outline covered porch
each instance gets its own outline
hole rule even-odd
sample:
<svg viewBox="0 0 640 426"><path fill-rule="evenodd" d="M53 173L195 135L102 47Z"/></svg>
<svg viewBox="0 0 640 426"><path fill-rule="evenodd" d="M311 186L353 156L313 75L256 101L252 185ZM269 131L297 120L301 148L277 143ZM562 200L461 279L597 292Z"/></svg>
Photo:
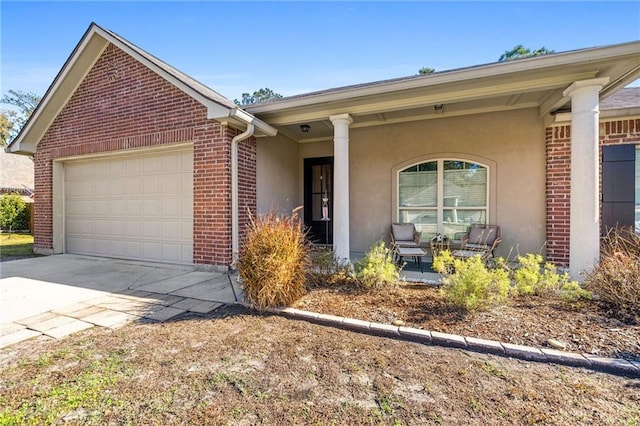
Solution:
<svg viewBox="0 0 640 426"><path fill-rule="evenodd" d="M377 240L388 240L389 225L394 222L415 223L425 244L436 232L452 237L472 223L500 224L504 239L497 254L548 252L547 242L558 232L570 231L567 244L553 247L553 251L567 251L568 262L556 262L570 269L573 279L598 260L600 227L599 174L599 101L640 76L640 42L621 45L570 52L341 88L250 106L246 109L279 130L277 136L257 140L257 202L259 214L272 210L287 212L300 205L305 205L305 216L325 226L324 242L332 245L337 256L344 259L360 256ZM556 115L571 112L570 158L561 160L570 164L570 191L554 190L554 177L548 173L552 157L546 138L556 125ZM551 221L560 199L569 200L569 217L561 224ZM309 171L308 159L326 158L330 168ZM320 175L320 188L308 181Z"/></svg>

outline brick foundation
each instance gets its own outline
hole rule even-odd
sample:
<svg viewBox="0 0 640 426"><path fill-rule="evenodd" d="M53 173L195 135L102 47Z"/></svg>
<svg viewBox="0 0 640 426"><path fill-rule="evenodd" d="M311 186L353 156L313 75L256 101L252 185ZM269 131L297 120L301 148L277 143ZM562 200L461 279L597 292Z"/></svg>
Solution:
<svg viewBox="0 0 640 426"><path fill-rule="evenodd" d="M546 219L547 259L559 266L569 266L570 194L571 133L571 125L558 125L546 129L546 156L547 160L546 173ZM602 120L599 127L600 145L631 144L640 144L640 119L626 119L624 120Z"/></svg>
<svg viewBox="0 0 640 426"><path fill-rule="evenodd" d="M38 145L35 157L35 199L34 248L41 252L53 251L53 161L62 158L169 145L188 142L193 144L194 157L193 258L196 264L227 266L231 263L231 189L230 161L231 139L240 132L208 119L205 107L161 77L113 45L109 45L53 122ZM256 208L256 159L255 138L240 143L239 187L241 220L240 232L242 238L247 220L247 209L254 213Z"/></svg>

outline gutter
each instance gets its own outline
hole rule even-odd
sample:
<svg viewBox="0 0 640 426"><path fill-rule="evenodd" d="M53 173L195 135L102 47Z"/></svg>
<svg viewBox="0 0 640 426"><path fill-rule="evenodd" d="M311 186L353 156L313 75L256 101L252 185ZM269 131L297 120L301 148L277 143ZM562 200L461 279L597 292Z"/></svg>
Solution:
<svg viewBox="0 0 640 426"><path fill-rule="evenodd" d="M231 166L231 185L232 229L232 259L231 268L235 268L235 266L239 256L239 215L238 174L238 147L240 142L249 138L254 134L255 127L252 123L247 123L247 130L232 139Z"/></svg>

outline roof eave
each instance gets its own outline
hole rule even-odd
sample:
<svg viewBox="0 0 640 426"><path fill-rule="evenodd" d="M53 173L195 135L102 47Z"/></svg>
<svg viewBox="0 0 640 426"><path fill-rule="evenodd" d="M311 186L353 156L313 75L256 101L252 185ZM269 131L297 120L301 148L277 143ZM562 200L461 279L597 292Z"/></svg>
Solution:
<svg viewBox="0 0 640 426"><path fill-rule="evenodd" d="M407 80L374 82L369 85L348 86L346 87L301 97L286 98L263 104L245 107L252 114L268 113L323 103L342 101L357 97L363 97L405 90L420 88L476 79L488 78L560 66L565 66L597 60L604 60L627 55L640 54L640 42L636 41L617 45L600 47L540 56L513 61L499 62L467 68L452 70L425 76L408 77ZM620 87L634 78L629 74L628 79L612 81L608 86ZM633 71L637 75L638 69Z"/></svg>
<svg viewBox="0 0 640 426"><path fill-rule="evenodd" d="M272 136L277 130L248 113L238 114L234 112L237 108L225 105L215 99L212 99L192 85L187 84L172 73L155 63L146 52L109 31L105 30L96 24L92 23L76 46L31 116L17 136L7 148L7 152L29 155L34 154L38 144L48 128L67 102L92 67L110 43L127 53L169 82L207 108L209 119L219 119L237 127L244 127L252 122L261 134Z"/></svg>

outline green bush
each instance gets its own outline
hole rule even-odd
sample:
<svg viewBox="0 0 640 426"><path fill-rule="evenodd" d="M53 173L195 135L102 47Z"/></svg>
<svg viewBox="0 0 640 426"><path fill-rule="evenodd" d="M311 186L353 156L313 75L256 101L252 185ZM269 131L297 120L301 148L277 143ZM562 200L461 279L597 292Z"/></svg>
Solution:
<svg viewBox="0 0 640 426"><path fill-rule="evenodd" d="M333 286L347 284L354 284L355 279L351 267L348 263L341 262L336 258L335 254L331 248L323 247L311 249L310 256L311 265L309 275L309 283L318 286Z"/></svg>
<svg viewBox="0 0 640 426"><path fill-rule="evenodd" d="M548 262L543 263L543 259L541 255L535 254L528 254L524 256L518 256L518 265L512 275L513 279L512 292L518 295L525 295L548 296L559 297L568 301L574 301L580 299L591 299L592 296L590 292L582 288L578 282L571 281L567 273L558 273L557 268L552 264Z"/></svg>
<svg viewBox="0 0 640 426"><path fill-rule="evenodd" d="M585 275L585 287L596 295L601 306L608 311L610 315L629 323L640 323L640 236L627 229L612 229L603 239L601 245L601 259L594 269Z"/></svg>
<svg viewBox="0 0 640 426"><path fill-rule="evenodd" d="M306 234L295 213L290 217L283 217L273 214L269 214L257 220L251 219L247 235L241 250L238 263L238 269L247 301L260 310L270 307L289 305L305 294L306 277L309 269L309 250L306 241Z"/></svg>
<svg viewBox="0 0 640 426"><path fill-rule="evenodd" d="M354 264L355 275L357 280L365 287L371 289L392 286L398 284L400 268L394 262L392 250L387 247L383 241L379 241L366 253L364 258Z"/></svg>
<svg viewBox="0 0 640 426"><path fill-rule="evenodd" d="M469 310L504 303L509 295L529 296L530 295L558 297L568 301L575 301L579 299L591 299L591 293L583 288L576 282L570 280L568 274L560 274L552 263L543 263L542 256L535 254L528 254L524 256L518 256L516 266L512 269L504 258L497 258L492 262L494 266L490 268L477 256L467 259L455 259L447 250L439 254L434 260L434 269L439 272L445 274L443 290L446 298L452 304Z"/></svg>
<svg viewBox="0 0 640 426"><path fill-rule="evenodd" d="M439 253L434 260L433 266L436 271L446 274L442 290L446 299L450 304L466 310L472 310L485 308L505 302L508 296L510 285L509 274L504 268L488 269L479 255L466 259L454 259L450 251L446 250Z"/></svg>
<svg viewBox="0 0 640 426"><path fill-rule="evenodd" d="M0 228L4 230L25 230L29 229L29 208L18 192L17 193L5 194L0 197Z"/></svg>

